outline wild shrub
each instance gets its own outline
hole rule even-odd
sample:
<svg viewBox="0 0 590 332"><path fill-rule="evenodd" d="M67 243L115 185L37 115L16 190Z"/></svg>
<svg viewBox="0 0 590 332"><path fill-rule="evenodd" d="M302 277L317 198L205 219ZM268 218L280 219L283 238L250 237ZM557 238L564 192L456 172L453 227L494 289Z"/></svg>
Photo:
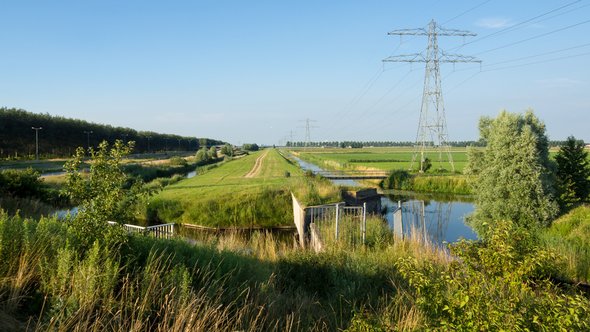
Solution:
<svg viewBox="0 0 590 332"><path fill-rule="evenodd" d="M389 189L410 190L412 187L412 176L407 171L401 170L393 170L380 184L383 189Z"/></svg>
<svg viewBox="0 0 590 332"><path fill-rule="evenodd" d="M547 329L585 330L589 328L590 311L588 299L573 292L558 289L551 281L558 272L557 258L555 254L539 247L534 237L526 230L510 222L502 221L489 228L485 241L480 243L465 241L451 247L451 252L458 258L447 266L436 266L427 261L419 262L415 259L408 258L399 260L396 266L411 288L422 313L427 316L427 328L459 330L514 330Z"/></svg>
<svg viewBox="0 0 590 332"><path fill-rule="evenodd" d="M169 159L169 164L173 166L185 166L189 163L185 159L179 156L174 156Z"/></svg>

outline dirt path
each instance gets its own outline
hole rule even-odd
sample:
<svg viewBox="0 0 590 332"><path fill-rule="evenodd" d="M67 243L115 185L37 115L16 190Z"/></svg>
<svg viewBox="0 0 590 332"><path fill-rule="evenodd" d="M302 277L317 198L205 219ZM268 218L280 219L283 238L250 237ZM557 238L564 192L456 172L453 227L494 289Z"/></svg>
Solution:
<svg viewBox="0 0 590 332"><path fill-rule="evenodd" d="M257 158L255 163L253 167L244 177L247 178L251 178L255 177L259 174L261 170L263 158L264 159L268 153L268 151L267 149L264 153Z"/></svg>

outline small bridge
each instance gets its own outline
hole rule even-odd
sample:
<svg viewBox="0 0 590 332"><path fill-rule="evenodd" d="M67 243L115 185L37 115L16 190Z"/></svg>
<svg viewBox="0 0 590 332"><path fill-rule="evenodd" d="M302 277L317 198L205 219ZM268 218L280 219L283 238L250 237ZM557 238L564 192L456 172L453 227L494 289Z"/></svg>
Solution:
<svg viewBox="0 0 590 332"><path fill-rule="evenodd" d="M316 173L316 174L328 179L335 180L362 180L379 179L377 180L385 179L388 175L388 171L321 171Z"/></svg>

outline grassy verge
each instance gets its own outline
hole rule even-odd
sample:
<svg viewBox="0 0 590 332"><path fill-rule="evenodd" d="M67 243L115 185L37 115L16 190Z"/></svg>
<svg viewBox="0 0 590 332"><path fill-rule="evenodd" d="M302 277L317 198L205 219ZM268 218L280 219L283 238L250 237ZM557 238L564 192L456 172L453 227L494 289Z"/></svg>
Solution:
<svg viewBox="0 0 590 332"><path fill-rule="evenodd" d="M438 176L419 174L411 174L406 171L400 170L394 170L378 185L384 189L392 189L428 193L440 193L447 194L468 195L472 193L472 184L473 178L465 175L444 176L440 175Z"/></svg>
<svg viewBox="0 0 590 332"><path fill-rule="evenodd" d="M567 214L558 219L547 229L542 231L541 237L545 245L558 253L564 257L567 263L565 273L572 279L587 283L590 283L590 206L584 205L574 209Z"/></svg>

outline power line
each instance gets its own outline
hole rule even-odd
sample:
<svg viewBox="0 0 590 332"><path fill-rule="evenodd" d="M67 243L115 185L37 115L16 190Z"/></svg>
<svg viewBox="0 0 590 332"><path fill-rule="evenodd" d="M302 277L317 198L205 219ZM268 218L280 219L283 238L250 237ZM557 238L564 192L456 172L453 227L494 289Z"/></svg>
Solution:
<svg viewBox="0 0 590 332"><path fill-rule="evenodd" d="M446 21L441 24L444 25L474 10L482 6L491 1L492 0L487 0L457 15Z"/></svg>
<svg viewBox="0 0 590 332"><path fill-rule="evenodd" d="M575 4L581 2L581 0L577 0L564 5L553 9L531 18L500 30L484 36L475 39L471 41L467 42L462 45L451 49L451 50L455 50L463 47L467 45L472 44L491 37L498 35L516 30L522 27L526 24L531 22L537 19L558 11L562 9L566 8ZM536 22L534 23L538 23L557 16L558 15ZM582 8L588 5L583 6L578 8ZM569 13L569 11L565 13Z"/></svg>
<svg viewBox="0 0 590 332"><path fill-rule="evenodd" d="M433 19L429 25L429 29L402 29L389 32L388 35L407 35L428 36L428 46L425 55L421 53L393 56L382 61L401 62L424 62L426 66L421 109L414 153L412 158L411 169L415 163L418 153L420 154L420 173L425 170L425 157L426 149L433 144L438 150L439 163L442 163L442 157L444 152L453 172L454 165L448 144L448 136L440 76L440 63L453 63L482 62L473 57L460 55L448 54L438 49L438 36L476 36L472 32L461 30L441 28ZM429 113L430 105L434 106L434 114Z"/></svg>
<svg viewBox="0 0 590 332"><path fill-rule="evenodd" d="M590 23L590 19L585 21L579 22L565 27L537 35L521 40L501 46L484 51L475 54L475 55L479 55L490 52L505 48L526 42L532 40L536 39L559 32L579 26L585 24Z"/></svg>

